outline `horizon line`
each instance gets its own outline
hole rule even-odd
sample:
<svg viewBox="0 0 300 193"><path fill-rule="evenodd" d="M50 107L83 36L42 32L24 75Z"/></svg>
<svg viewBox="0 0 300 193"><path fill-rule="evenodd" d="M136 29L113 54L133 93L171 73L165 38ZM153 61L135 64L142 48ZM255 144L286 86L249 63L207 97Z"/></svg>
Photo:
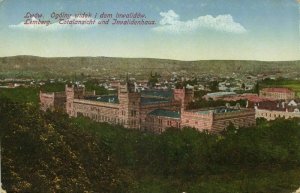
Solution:
<svg viewBox="0 0 300 193"><path fill-rule="evenodd" d="M0 58L11 57L31 57L50 58L106 58L125 59L145 59L168 60L175 61L188 62L207 61L248 61L267 62L293 62L300 61L300 57L299 59L289 60L267 60L249 59L207 59L189 60L184 60L165 58L161 58L143 57L124 57L106 56L47 56L29 55L13 55L9 56L0 56Z"/></svg>

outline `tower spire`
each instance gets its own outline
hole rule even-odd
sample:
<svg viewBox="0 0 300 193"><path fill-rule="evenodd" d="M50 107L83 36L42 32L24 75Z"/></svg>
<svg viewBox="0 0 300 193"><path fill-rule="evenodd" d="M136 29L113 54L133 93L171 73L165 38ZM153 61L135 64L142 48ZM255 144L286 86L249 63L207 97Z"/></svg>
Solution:
<svg viewBox="0 0 300 193"><path fill-rule="evenodd" d="M126 77L126 81L128 84L129 80L129 75L127 71Z"/></svg>

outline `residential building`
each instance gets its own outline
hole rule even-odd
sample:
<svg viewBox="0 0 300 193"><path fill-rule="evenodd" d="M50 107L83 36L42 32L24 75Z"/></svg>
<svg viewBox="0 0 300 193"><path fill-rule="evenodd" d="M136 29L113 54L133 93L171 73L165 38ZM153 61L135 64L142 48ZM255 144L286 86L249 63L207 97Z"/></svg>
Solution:
<svg viewBox="0 0 300 193"><path fill-rule="evenodd" d="M295 92L288 88L264 88L260 90L259 95L261 97L276 100L286 100L295 99Z"/></svg>

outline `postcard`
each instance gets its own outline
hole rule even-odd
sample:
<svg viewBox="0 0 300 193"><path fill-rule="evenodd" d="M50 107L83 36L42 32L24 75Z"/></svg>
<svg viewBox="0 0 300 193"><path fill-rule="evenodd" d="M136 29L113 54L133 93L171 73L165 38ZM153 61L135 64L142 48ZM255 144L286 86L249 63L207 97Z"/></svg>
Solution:
<svg viewBox="0 0 300 193"><path fill-rule="evenodd" d="M148 0L0 0L0 193L180 193L300 193L300 71L299 0Z"/></svg>

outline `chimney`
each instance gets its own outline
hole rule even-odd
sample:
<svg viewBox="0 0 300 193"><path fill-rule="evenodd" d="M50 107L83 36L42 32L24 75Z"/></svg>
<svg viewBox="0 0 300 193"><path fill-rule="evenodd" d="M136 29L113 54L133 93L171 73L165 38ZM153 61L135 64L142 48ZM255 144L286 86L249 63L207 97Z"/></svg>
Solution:
<svg viewBox="0 0 300 193"><path fill-rule="evenodd" d="M282 102L282 107L284 110L285 106L285 102Z"/></svg>

